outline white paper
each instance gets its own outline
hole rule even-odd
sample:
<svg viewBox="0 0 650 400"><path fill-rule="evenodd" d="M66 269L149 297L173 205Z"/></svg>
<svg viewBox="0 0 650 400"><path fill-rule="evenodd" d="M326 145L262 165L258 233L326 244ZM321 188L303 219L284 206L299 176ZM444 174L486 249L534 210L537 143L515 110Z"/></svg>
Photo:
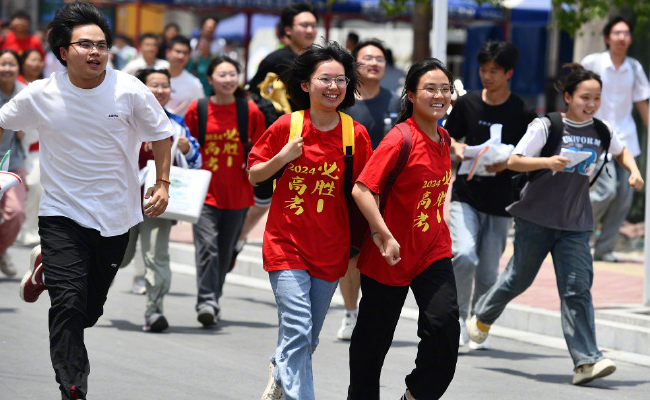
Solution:
<svg viewBox="0 0 650 400"><path fill-rule="evenodd" d="M0 199L7 190L13 187L22 182L21 178L17 175L11 172L4 171L0 171Z"/></svg>
<svg viewBox="0 0 650 400"><path fill-rule="evenodd" d="M496 163L507 161L514 149L513 145L500 143L501 137L494 137L480 145L474 146L467 146L462 156L467 159L461 163L458 172L459 175L467 175L470 180L474 175L483 176L496 176L496 172L487 172L486 167Z"/></svg>
<svg viewBox="0 0 650 400"><path fill-rule="evenodd" d="M501 142L503 125L501 124L494 124L490 126L490 140L498 140L499 144Z"/></svg>
<svg viewBox="0 0 650 400"><path fill-rule="evenodd" d="M561 148L560 156L568 158L570 160L566 168L571 168L590 157L592 154L591 152L581 151L576 151L564 148Z"/></svg>

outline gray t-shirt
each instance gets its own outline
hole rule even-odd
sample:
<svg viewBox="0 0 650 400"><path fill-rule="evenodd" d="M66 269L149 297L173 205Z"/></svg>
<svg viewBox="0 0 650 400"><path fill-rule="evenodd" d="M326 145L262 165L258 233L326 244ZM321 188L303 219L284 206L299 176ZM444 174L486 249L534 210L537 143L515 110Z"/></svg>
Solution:
<svg viewBox="0 0 650 400"><path fill-rule="evenodd" d="M16 136L14 131L9 129L5 129L0 146L0 159L4 156L7 150L11 150L10 157L10 163L8 167L8 171L14 171L24 166L25 156L25 152L20 140ZM6 94L0 90L0 108L8 102L22 90L26 86L16 80L13 92L10 96L6 96Z"/></svg>
<svg viewBox="0 0 650 400"><path fill-rule="evenodd" d="M545 169L528 182L522 191L520 199L505 209L512 215L548 228L569 231L592 231L594 223L589 194L590 177L595 173L597 161L603 151L601 143L593 121L577 122L564 118L564 131L562 139L554 154L559 155L562 148L592 153L589 157L575 166L556 173L549 169ZM548 137L550 122L546 117L533 121L513 153L531 157L539 157ZM620 154L624 147L614 134L608 151L614 155ZM611 134L613 128L607 124Z"/></svg>
<svg viewBox="0 0 650 400"><path fill-rule="evenodd" d="M371 99L363 100L356 100L355 105L343 111L348 114L356 121L365 126L371 140L371 146L373 150L377 147L383 138L392 127L397 118L399 110L399 97L388 90L382 87L378 95Z"/></svg>

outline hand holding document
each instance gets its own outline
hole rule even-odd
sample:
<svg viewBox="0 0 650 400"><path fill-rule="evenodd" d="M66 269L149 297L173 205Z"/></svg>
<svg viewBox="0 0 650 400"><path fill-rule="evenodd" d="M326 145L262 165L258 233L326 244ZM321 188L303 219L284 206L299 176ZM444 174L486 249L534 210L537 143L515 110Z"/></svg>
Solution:
<svg viewBox="0 0 650 400"><path fill-rule="evenodd" d="M593 154L590 152L582 151L578 151L562 148L560 154L560 156L568 158L570 160L566 168L572 168L581 162L588 158Z"/></svg>
<svg viewBox="0 0 650 400"><path fill-rule="evenodd" d="M505 144L501 143L501 124L495 124L490 127L491 138L482 144L474 146L467 146L463 154L466 161L463 161L458 171L458 175L468 175L467 180L471 180L474 175L483 176L496 176L496 172L487 172L485 167L498 163L506 162L514 149L514 145Z"/></svg>
<svg viewBox="0 0 650 400"><path fill-rule="evenodd" d="M21 178L17 175L11 172L7 171L9 165L10 153L9 149L0 162L0 199L7 190L13 187L22 182Z"/></svg>

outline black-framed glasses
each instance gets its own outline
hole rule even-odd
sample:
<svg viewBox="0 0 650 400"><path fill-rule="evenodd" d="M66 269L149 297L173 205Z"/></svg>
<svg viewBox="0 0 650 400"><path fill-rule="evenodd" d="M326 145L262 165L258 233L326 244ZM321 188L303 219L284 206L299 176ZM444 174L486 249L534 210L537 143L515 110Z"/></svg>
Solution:
<svg viewBox="0 0 650 400"><path fill-rule="evenodd" d="M90 52L94 47L100 52L106 52L110 49L107 43L103 41L95 42L88 40L80 40L82 41L72 42L68 44L71 45L76 44L80 48L85 51Z"/></svg>
<svg viewBox="0 0 650 400"><path fill-rule="evenodd" d="M325 77L313 78L313 79L320 81L323 86L328 87L334 83L337 86L342 88L347 86L351 80L346 76L341 75L333 78Z"/></svg>
<svg viewBox="0 0 650 400"><path fill-rule="evenodd" d="M451 86L443 86L438 88L434 87L429 87L417 89L418 90L422 90L426 91L428 95L432 96L432 97L439 93L443 95L444 96L448 95L453 94L453 87Z"/></svg>

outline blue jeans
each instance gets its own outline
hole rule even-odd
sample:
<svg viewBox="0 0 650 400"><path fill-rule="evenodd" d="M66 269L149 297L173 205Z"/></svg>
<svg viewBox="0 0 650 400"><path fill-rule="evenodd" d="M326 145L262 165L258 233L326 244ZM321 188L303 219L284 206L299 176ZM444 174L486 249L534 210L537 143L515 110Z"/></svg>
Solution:
<svg viewBox="0 0 650 400"><path fill-rule="evenodd" d="M296 269L269 272L270 281L278 308L279 329L278 334L278 345L270 360L275 366L274 378L283 388L286 400L308 400L315 399L312 369L312 354L317 347L319 335L333 295L336 289L338 281L330 282L311 276L307 270Z"/></svg>
<svg viewBox="0 0 650 400"><path fill-rule="evenodd" d="M452 201L450 207L450 221L449 225L452 242L452 252L455 256L452 260L456 282L460 318L467 319L471 312L475 307L477 300L497 281L500 258L506 246L508 231L512 223L511 217L493 215L481 212L464 202Z"/></svg>
<svg viewBox="0 0 650 400"><path fill-rule="evenodd" d="M479 300L474 313L481 322L490 325L499 317L509 302L528 288L533 282L546 256L550 252L552 256L561 306L561 323L566 343L575 366L594 363L604 358L597 346L595 334L594 310L590 290L593 280L593 267L589 244L589 232L565 231L547 228L515 217L514 253L507 266L494 285Z"/></svg>
<svg viewBox="0 0 650 400"><path fill-rule="evenodd" d="M594 220L595 226L601 221L601 232L596 241L594 247L596 253L601 254L611 253L614 250L620 229L630 210L633 198L633 191L628 182L630 174L627 170L619 165L616 161L612 160L607 165L594 184L594 190L590 191L590 198L593 210ZM597 167L598 169L603 161L600 159Z"/></svg>

